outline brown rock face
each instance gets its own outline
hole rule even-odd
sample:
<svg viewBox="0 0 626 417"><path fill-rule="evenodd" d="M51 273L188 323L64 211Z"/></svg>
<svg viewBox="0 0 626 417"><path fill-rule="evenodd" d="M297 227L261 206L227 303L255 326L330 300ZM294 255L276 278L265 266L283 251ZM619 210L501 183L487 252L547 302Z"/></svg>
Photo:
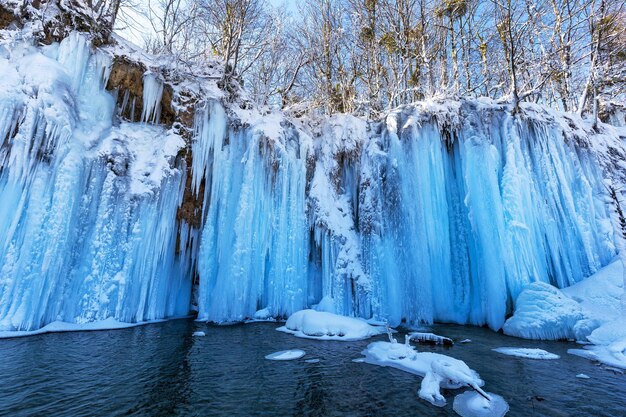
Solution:
<svg viewBox="0 0 626 417"><path fill-rule="evenodd" d="M135 122L140 120L143 107L143 77L146 70L145 66L140 63L131 61L126 56L116 56L113 60L111 71L106 88L110 91L115 91L117 95L117 106L120 112L119 116L127 120Z"/></svg>
<svg viewBox="0 0 626 417"><path fill-rule="evenodd" d="M17 18L13 13L12 11L5 8L6 7L0 4L0 29L4 29L14 22L17 22Z"/></svg>
<svg viewBox="0 0 626 417"><path fill-rule="evenodd" d="M185 157L187 165L187 174L183 200L177 212L177 220L186 222L190 226L197 229L201 227L203 205L204 201L205 181L203 180L200 185L198 195L195 195L192 185L192 174L191 170L192 162L192 154L190 150L187 150Z"/></svg>

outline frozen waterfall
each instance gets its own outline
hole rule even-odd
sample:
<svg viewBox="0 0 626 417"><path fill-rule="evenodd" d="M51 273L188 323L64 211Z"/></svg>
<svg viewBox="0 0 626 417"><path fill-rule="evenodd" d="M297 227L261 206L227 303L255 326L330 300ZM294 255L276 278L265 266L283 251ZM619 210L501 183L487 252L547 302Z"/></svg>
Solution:
<svg viewBox="0 0 626 417"><path fill-rule="evenodd" d="M567 134L566 128L553 121L535 119L515 120L506 112L474 109L454 128L445 125L447 115L422 120L423 115L416 107L391 114L383 124L366 128L365 122L349 117L333 118L308 150L297 144L305 139L289 129L268 150L262 134L252 128L237 131L227 128L227 116L218 106L200 122L196 158L211 155L195 172L203 172L211 183L208 210L199 257L200 290L199 295L200 318L216 321L242 320L262 308L279 317L330 298L337 313L385 319L393 323L438 321L479 324L499 329L519 292L529 283L540 280L564 288L596 272L615 256L600 167L594 154ZM315 154L315 167L308 193L306 182L306 151Z"/></svg>
<svg viewBox="0 0 626 417"><path fill-rule="evenodd" d="M54 321L81 323L110 319L132 323L187 314L197 306L199 319L220 322L242 321L261 310L279 318L320 303L318 308L340 314L387 320L392 324L440 321L486 325L499 330L519 293L530 282L541 281L563 288L580 281L609 263L615 252L599 154L603 152L582 120L525 103L522 114L513 118L504 105L479 100L434 104L423 103L396 110L377 123L348 116L333 116L313 127L305 122L289 121L279 113L262 114L215 97L201 97L195 108L195 129L186 140L159 123L165 81L152 71L144 73L140 122L120 121L113 95L105 89L111 68L111 55L91 48L85 36L74 33L59 44L36 48L16 39L11 47L0 46L0 330L34 330ZM188 224L177 217L187 185L202 204L199 225ZM186 146L192 153L190 171L178 152ZM619 140L609 134L597 140Z"/></svg>
<svg viewBox="0 0 626 417"><path fill-rule="evenodd" d="M191 278L176 255L176 213L181 197L182 171L170 166L171 154L176 155L180 138L168 136L162 128L153 125L124 123L112 125L115 102L105 88L111 59L104 54L92 53L86 37L73 34L60 44L40 49L18 44L10 49L0 49L0 279L0 330L32 330L54 321L82 323L113 318L125 322L136 322L189 313Z"/></svg>

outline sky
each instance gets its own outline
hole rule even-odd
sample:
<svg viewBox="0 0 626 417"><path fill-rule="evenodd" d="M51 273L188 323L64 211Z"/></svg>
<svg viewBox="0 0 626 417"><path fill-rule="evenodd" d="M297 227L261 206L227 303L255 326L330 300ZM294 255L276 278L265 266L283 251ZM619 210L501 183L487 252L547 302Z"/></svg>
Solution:
<svg viewBox="0 0 626 417"><path fill-rule="evenodd" d="M122 6L121 14L118 20L118 25L121 21L123 26L115 31L121 36L140 47L144 45L143 36L147 33L154 33L147 18L136 12L131 8ZM285 4L291 13L295 13L297 9L297 0L269 0L270 4L275 7L281 7ZM147 10L148 4L148 0L137 0L136 2L142 7ZM132 27L128 24L125 22L132 22Z"/></svg>

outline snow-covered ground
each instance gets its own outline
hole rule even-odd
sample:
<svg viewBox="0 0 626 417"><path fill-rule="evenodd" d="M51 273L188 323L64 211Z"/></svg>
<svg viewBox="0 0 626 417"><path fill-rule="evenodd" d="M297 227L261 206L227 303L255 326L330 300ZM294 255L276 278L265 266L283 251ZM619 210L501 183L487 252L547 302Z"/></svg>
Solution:
<svg viewBox="0 0 626 417"><path fill-rule="evenodd" d="M147 324L163 322L165 320L154 320L135 323L121 322L113 318L108 318L103 320L80 324L57 321L52 322L38 329L29 331L0 331L0 339L9 338L31 336L49 333L88 331L114 330L134 327Z"/></svg>

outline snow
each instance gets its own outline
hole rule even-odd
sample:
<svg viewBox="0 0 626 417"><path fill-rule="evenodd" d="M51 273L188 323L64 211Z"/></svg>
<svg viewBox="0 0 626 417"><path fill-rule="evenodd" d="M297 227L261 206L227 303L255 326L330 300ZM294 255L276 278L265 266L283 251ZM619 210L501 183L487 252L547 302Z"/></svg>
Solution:
<svg viewBox="0 0 626 417"><path fill-rule="evenodd" d="M555 359L559 359L561 357L559 356L541 349L533 348L522 348L504 347L499 348L491 349L497 352L501 353L505 355L513 356L530 359L549 360Z"/></svg>
<svg viewBox="0 0 626 417"><path fill-rule="evenodd" d="M618 283L596 292L591 285L580 294L583 319L567 297L577 301L577 295L546 288L547 283L561 289L575 284L609 264L616 253L603 175L612 165L623 166L624 148L617 129L601 125L597 134L582 120L532 104L522 104L522 117L512 118L503 105L487 100L431 100L395 109L379 121L367 121L343 114L320 120L290 120L285 114L249 108L245 95L229 102L215 84L221 73L208 67L195 75L183 74L171 87L175 99L190 90L198 99L194 127L186 142L172 131L157 125L166 75L173 69L124 43L93 50L88 38L75 32L59 44L37 47L16 35L0 40L0 294L0 330L33 330L57 320L80 324L112 318L121 322L140 322L188 313L192 298L192 277L198 274L193 296L200 320L224 323L286 317L304 309L411 326L439 321L502 328L513 304L518 312L506 327L528 337L583 337L588 335L615 358L623 354L621 339L610 340L600 330L609 316L596 308L603 293L617 291ZM105 88L114 55L124 55L145 64L142 123L119 122L113 96ZM198 225L180 221L178 210L187 182L204 206L198 208ZM337 334L357 328L334 325L311 330L322 337L347 339ZM191 178L179 153L184 146L192 147ZM520 294L531 283L535 291L527 304ZM532 306L555 302L541 317Z"/></svg>
<svg viewBox="0 0 626 417"><path fill-rule="evenodd" d="M375 365L388 366L424 377L418 396L436 406L443 406L447 403L439 388L456 389L466 385L482 392L481 387L484 383L476 372L468 367L464 362L445 355L429 352L418 352L411 345L394 342L374 342L369 344L363 352L364 362Z"/></svg>
<svg viewBox="0 0 626 417"><path fill-rule="evenodd" d="M576 323L584 318L581 306L558 289L548 284L541 282L536 282L526 286L517 299L515 312L513 316L504 323L503 330L505 334L528 339L545 339L549 340L570 339L575 337L574 328Z"/></svg>
<svg viewBox="0 0 626 417"><path fill-rule="evenodd" d="M298 359L302 357L306 354L305 351L297 349L291 350L285 350L276 352L265 356L265 359L279 361L293 360Z"/></svg>
<svg viewBox="0 0 626 417"><path fill-rule="evenodd" d="M353 341L365 339L377 335L386 333L386 329L381 326L373 326L361 319L342 316L326 312L321 312L309 309L296 312L289 317L285 325L278 328L277 330L303 338L326 340Z"/></svg>
<svg viewBox="0 0 626 417"><path fill-rule="evenodd" d="M623 282L623 267L619 258L588 278L561 291L546 284L534 283L527 287L517 299L515 314L504 324L504 332L510 335L533 339L575 338L580 341L593 343L581 349L569 349L569 353L605 363L611 366L626 368L626 322L621 309L621 298L624 293Z"/></svg>
<svg viewBox="0 0 626 417"><path fill-rule="evenodd" d="M113 318L108 318L100 321L90 322L80 324L58 321L51 322L35 330L7 331L0 330L0 339L31 336L49 333L71 332L113 330L130 328L142 325L161 322L165 320L153 320L134 323L121 322Z"/></svg>
<svg viewBox="0 0 626 417"><path fill-rule="evenodd" d="M441 345L452 346L453 344L452 339L442 336L431 333L412 332L407 335L407 341L411 340L412 341L416 341L419 343L427 343Z"/></svg>
<svg viewBox="0 0 626 417"><path fill-rule="evenodd" d="M256 311L253 318L256 320L267 320L271 318L271 314L267 308L266 308Z"/></svg>
<svg viewBox="0 0 626 417"><path fill-rule="evenodd" d="M114 124L115 100L105 89L112 59L105 52L92 50L89 39L75 32L60 43L37 49L23 42L10 46L0 44L0 64L2 88L0 92L0 193L0 286L0 330L20 332L41 329L60 321L69 325L57 325L64 329L89 327L91 323L137 323L184 315L189 311L191 283L186 264L176 257L176 215L185 178L180 167L174 164L183 140L158 126L126 123Z"/></svg>
<svg viewBox="0 0 626 417"><path fill-rule="evenodd" d="M491 393L487 393L489 400L475 392L467 391L456 396L453 404L453 408L456 413L463 417L502 417L509 411L509 407L505 400L500 396Z"/></svg>

